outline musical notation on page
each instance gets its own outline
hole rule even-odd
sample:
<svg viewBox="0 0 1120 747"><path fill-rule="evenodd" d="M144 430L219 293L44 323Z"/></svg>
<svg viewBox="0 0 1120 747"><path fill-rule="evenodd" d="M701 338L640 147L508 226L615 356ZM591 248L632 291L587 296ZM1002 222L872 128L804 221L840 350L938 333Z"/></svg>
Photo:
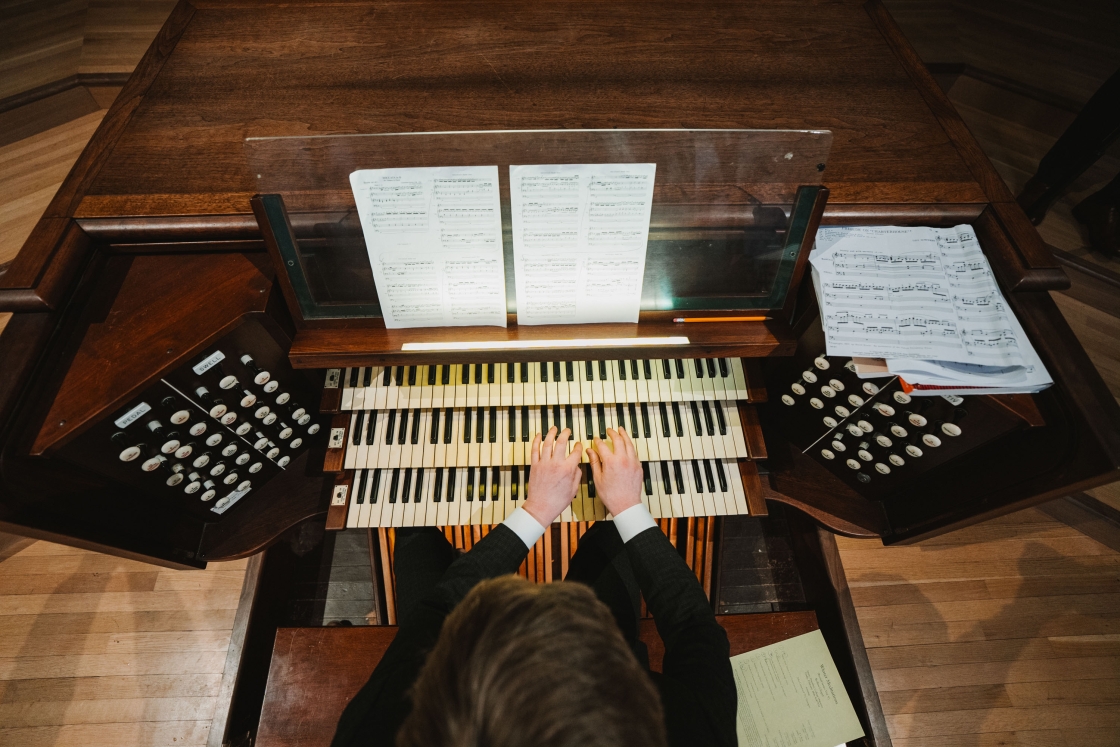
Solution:
<svg viewBox="0 0 1120 747"><path fill-rule="evenodd" d="M387 328L478 325L506 326L505 280L497 165L472 167L405 168L354 171L350 177L383 314Z"/></svg>
<svg viewBox="0 0 1120 747"><path fill-rule="evenodd" d="M574 165L510 165L511 203L518 324L548 324L614 322L637 322L640 303L656 164L582 164Z"/></svg>
<svg viewBox="0 0 1120 747"><path fill-rule="evenodd" d="M810 256L829 354L874 358L925 359L990 366L1022 366L1024 341L1016 332L1012 316L970 226L962 225L951 228L915 227L824 227L818 230L816 246Z"/></svg>

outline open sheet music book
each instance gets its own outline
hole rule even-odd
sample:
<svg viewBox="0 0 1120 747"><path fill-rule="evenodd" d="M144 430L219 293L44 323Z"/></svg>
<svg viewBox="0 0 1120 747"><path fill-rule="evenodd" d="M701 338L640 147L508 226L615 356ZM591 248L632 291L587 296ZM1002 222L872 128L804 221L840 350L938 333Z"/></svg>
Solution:
<svg viewBox="0 0 1120 747"><path fill-rule="evenodd" d="M1048 387L1052 380L1000 290L970 225L948 228L920 227L821 227L810 259L829 354L885 360L885 375L899 375L910 385L939 394L960 389L965 393L1029 392Z"/></svg>

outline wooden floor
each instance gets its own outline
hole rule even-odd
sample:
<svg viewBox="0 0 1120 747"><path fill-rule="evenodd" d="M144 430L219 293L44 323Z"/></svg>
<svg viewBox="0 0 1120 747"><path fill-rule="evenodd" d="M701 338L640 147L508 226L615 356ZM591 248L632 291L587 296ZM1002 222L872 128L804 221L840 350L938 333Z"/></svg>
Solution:
<svg viewBox="0 0 1120 747"><path fill-rule="evenodd" d="M899 747L986 747L990 745L1120 745L1120 556L1034 509L908 548L883 548L880 543L840 539L839 544L892 737ZM206 744L245 563L218 564L203 572L172 571L40 542L0 563L0 747L50 745L131 746ZM1048 103L966 76L945 81L952 99L1013 191L1018 188L1073 115L1070 107ZM0 264L11 259L103 115L103 109L0 149ZM1114 394L1120 396L1120 319L1061 294L1054 296ZM930 30L952 36L964 12L999 26L999 9L991 3L959 8L948 22L939 2L893 0L889 4L903 23L905 10L921 23L903 27L930 62L954 59ZM1088 173L1040 228L1045 239L1056 247L1120 270L1091 253L1068 209L1120 168L1120 160L1111 155ZM1085 101L1104 68L1092 42L1076 47L1068 100ZM1012 76L1005 34L1000 45L977 46L969 64L984 66L984 50L1002 57L988 67ZM1044 59L1059 59L1068 30L1056 23ZM1120 485L1093 492L1120 509ZM1050 92L1063 93L1063 81L1051 81ZM1008 5L1004 21L1018 12Z"/></svg>

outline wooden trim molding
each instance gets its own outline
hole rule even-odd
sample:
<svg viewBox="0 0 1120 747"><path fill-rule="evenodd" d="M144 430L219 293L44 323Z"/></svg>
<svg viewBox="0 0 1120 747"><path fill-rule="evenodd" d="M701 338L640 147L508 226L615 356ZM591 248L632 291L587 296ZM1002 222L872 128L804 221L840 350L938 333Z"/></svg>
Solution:
<svg viewBox="0 0 1120 747"><path fill-rule="evenodd" d="M264 552L252 556L249 560L235 617L215 710L208 737L207 747L223 747L227 742L227 731L232 703L233 694L243 659L251 615L256 598L263 566Z"/></svg>

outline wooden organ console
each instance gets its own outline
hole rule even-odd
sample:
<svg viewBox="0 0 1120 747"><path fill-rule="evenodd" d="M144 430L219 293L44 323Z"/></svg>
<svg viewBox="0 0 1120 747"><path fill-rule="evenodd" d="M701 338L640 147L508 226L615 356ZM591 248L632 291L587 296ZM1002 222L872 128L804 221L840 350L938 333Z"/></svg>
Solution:
<svg viewBox="0 0 1120 747"><path fill-rule="evenodd" d="M180 1L14 261L0 272L0 312L13 312L0 337L0 529L184 568L261 553L302 523L385 530L377 552L388 568L390 531L401 526L442 525L464 547L518 503L524 492L526 439L548 424L571 425L580 440L624 422L636 437L648 470L643 497L722 607L721 553L736 516L762 517L784 503L797 526L796 552L815 612L873 744L889 744L830 532L897 543L915 541L1120 477L1120 410L1048 294L1069 281L880 3L785 1L756 5L683 6L675 3L356 2L329 6L260 0ZM690 298L689 313L733 317L740 306L709 303L715 297L750 294L763 321L677 324L678 306L646 306L635 324L523 327L491 328L386 329L381 323L346 181L300 190L301 169L338 154L343 133L609 132L616 128L695 132L800 127L800 147L831 132L831 152L784 186L763 179L661 193L660 202L689 208L663 213L651 226L646 281ZM973 225L1003 291L1055 381L1052 388L1032 396L908 399L892 381L859 381L841 359L826 357L810 283L801 282L816 226L820 224ZM585 523L606 518L588 480L577 501L532 556L534 579L557 578ZM762 174L793 168L771 142L742 156ZM646 151L660 165L720 150L662 145ZM613 347L608 340L688 335L687 345ZM447 153L417 147L395 165L439 165ZM464 342L482 347L416 352L409 344ZM375 160L389 138L348 151ZM595 162L591 151L573 153L564 162ZM549 341L585 340L577 350Z"/></svg>

